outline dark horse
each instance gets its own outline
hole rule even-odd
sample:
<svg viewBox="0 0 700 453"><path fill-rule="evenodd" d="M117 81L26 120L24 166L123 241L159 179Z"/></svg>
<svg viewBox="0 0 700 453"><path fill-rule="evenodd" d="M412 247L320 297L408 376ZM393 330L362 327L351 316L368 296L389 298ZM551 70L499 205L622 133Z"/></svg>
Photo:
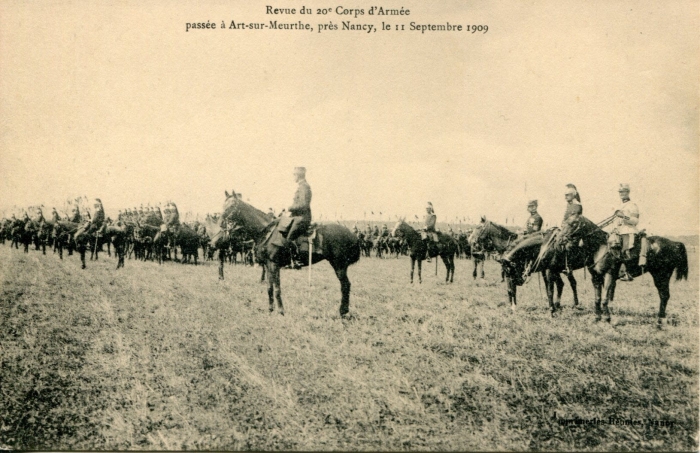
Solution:
<svg viewBox="0 0 700 453"><path fill-rule="evenodd" d="M624 253L619 249L617 241L609 242L610 236L589 219L582 216L564 226L554 247L558 251L576 247L579 242L583 242L584 260L590 272L595 290L595 314L598 322L604 314L606 322L610 322L609 302L613 301L616 284L621 266L625 264L627 271L631 276L636 277L646 272L650 273L659 294L660 302L657 320L659 327L666 316L666 308L670 295L669 285L674 269L676 273L676 280L687 279L688 271L687 253L684 244L657 236L651 236L647 238L649 246L646 266L640 267L636 259L625 259ZM640 240L636 240L638 249Z"/></svg>
<svg viewBox="0 0 700 453"><path fill-rule="evenodd" d="M478 266L481 265L481 278L484 278L484 262L488 255L495 252L501 255L513 245L517 238L517 234L502 226L489 221L485 217L481 217L481 224L474 229L468 240L471 250L474 266L473 276L476 280ZM506 275L502 272L501 276L503 282Z"/></svg>
<svg viewBox="0 0 700 453"><path fill-rule="evenodd" d="M414 270L416 261L418 262L418 275L419 283L422 283L421 269L423 260L430 256L431 258L439 255L442 259L447 271L445 282L453 282L454 272L455 269L454 258L457 252L457 242L450 236L438 233L439 245L436 247L430 247L421 239L421 234L402 219L400 219L393 228L392 235L401 238L405 238L410 251L411 265L410 282L413 283Z"/></svg>
<svg viewBox="0 0 700 453"><path fill-rule="evenodd" d="M234 192L229 195L227 191L222 217L228 221L233 222L245 233L256 239L258 260L263 263L267 271L269 304L270 311L274 311L274 299L276 299L280 313L284 315L280 286L280 268L290 262L288 250L276 246L268 233L277 234L275 228L280 219L271 222L266 214L241 200ZM317 238L321 238L320 250L314 247L310 261L307 253L301 255L302 264L309 265L325 259L331 264L340 282L342 296L340 308L340 314L343 318L349 311L350 292L351 284L347 275L348 267L360 260L360 247L358 238L347 228L338 224L323 224L316 227Z"/></svg>
<svg viewBox="0 0 700 453"><path fill-rule="evenodd" d="M479 247L501 253L507 252L508 259L498 259L502 266L502 274L505 279L511 308L514 312L517 304L517 287L523 285L526 279L531 273L541 272L547 292L549 305L553 313L559 308L564 284L560 274L566 266L556 269L557 262L552 260L551 251L543 257L539 257L541 249L549 243L551 236L557 231L553 229L545 233L534 233L517 242L517 235L501 225L483 219L482 224L476 229L472 238ZM574 306L578 306L577 281L570 272L567 276L573 292ZM573 269L583 268L583 262L579 260L569 262ZM555 299L554 288L556 284L557 290Z"/></svg>

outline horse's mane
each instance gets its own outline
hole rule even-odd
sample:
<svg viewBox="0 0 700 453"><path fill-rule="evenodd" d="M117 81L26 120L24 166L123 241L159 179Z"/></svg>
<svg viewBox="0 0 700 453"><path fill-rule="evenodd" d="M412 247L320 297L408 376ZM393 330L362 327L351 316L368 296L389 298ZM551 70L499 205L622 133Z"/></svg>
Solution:
<svg viewBox="0 0 700 453"><path fill-rule="evenodd" d="M261 230L264 228L273 220L270 215L262 211L247 203L233 193L232 195L228 196L224 204L224 208L222 218L227 219L232 219L232 218L240 223L244 223L247 227Z"/></svg>
<svg viewBox="0 0 700 453"><path fill-rule="evenodd" d="M498 224L491 221L486 221L496 228L503 234L509 237L516 236L518 234L510 230L506 227Z"/></svg>

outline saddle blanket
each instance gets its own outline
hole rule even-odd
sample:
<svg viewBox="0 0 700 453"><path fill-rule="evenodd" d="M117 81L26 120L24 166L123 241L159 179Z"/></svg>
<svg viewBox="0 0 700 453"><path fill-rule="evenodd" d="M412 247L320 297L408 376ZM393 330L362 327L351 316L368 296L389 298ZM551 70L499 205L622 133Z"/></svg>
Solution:
<svg viewBox="0 0 700 453"><path fill-rule="evenodd" d="M307 231L306 234L299 237L293 242L295 242L300 253L309 253L309 238L311 238L313 243L313 253L323 254L323 234L318 229L316 224L312 224ZM279 247L283 247L285 243L285 238L282 230L278 225L278 228L274 228L263 243L268 242ZM288 231L291 221L285 225Z"/></svg>

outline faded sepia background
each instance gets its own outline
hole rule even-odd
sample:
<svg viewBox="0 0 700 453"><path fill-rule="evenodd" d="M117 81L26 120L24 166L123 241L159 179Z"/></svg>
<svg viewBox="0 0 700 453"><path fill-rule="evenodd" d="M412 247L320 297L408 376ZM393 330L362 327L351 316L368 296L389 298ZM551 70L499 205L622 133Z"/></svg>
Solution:
<svg viewBox="0 0 700 453"><path fill-rule="evenodd" d="M63 206L69 197L99 197L112 217L118 209L173 200L184 211L203 214L221 210L224 190L234 189L260 209L288 207L294 191L292 167L304 164L314 195L312 207L316 219L371 219L422 216L427 200L434 204L440 222L486 215L498 222L525 223L527 199L539 198L541 214L550 225L562 221L565 183L577 184L586 215L596 222L610 215L618 203L617 184L627 182L641 211L641 226L656 234L696 234L698 230L698 1L487 1L430 3L410 1L376 6L409 8L409 17L315 15L316 7L369 8L373 3L198 1L23 2L0 1L0 209L7 214L28 205ZM406 24L406 31L343 31L316 33L317 23L340 22ZM219 29L231 22L309 22L315 32ZM488 24L488 34L408 31L408 23ZM278 7L313 7L314 15L266 16L266 4ZM186 22L216 22L217 30L185 30Z"/></svg>

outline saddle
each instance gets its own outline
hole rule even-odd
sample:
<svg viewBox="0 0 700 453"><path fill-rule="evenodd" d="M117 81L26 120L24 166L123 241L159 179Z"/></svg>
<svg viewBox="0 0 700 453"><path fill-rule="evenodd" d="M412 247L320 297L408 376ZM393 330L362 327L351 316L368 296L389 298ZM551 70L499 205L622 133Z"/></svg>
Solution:
<svg viewBox="0 0 700 453"><path fill-rule="evenodd" d="M261 245L265 245L270 244L277 247L284 247L285 243L285 239L292 223L293 219L289 217L283 217L274 220L271 224L270 230L263 241ZM309 240L313 241L313 252L321 255L323 244L323 234L319 231L317 223L312 223L303 234L298 237L294 242L300 254L309 252Z"/></svg>
<svg viewBox="0 0 700 453"><path fill-rule="evenodd" d="M424 240L430 239L434 242L439 242L439 237L437 232L430 232L423 230L419 233L421 233L421 239Z"/></svg>

